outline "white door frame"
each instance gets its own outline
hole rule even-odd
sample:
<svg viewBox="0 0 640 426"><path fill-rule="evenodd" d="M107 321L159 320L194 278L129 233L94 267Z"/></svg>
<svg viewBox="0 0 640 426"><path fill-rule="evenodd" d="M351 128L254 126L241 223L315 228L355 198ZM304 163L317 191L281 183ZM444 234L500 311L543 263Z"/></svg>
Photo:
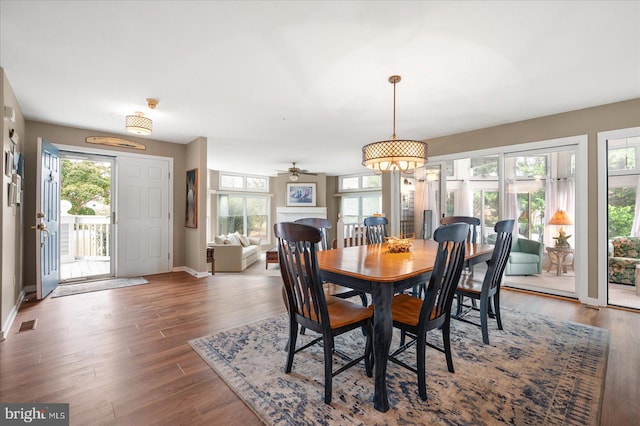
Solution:
<svg viewBox="0 0 640 426"><path fill-rule="evenodd" d="M611 139L617 139L636 136L640 135L640 127L628 128L602 132L597 132L597 154L598 198L598 271L597 276L598 280L598 293L597 304L600 306L608 306L608 199L608 178L607 155L607 141Z"/></svg>
<svg viewBox="0 0 640 426"><path fill-rule="evenodd" d="M94 154L115 157L116 165L118 157L126 156L127 157L135 157L168 161L169 163L169 178L168 207L170 216L168 240L168 249L170 258L169 267L169 271L173 270L173 261L174 257L173 248L173 230L174 226L173 191L174 186L173 182L174 176L174 158L154 155L135 153L137 152L129 152L106 150L90 147L86 147L71 145L53 143L61 150L89 154ZM117 234L117 226L114 230L114 239L113 243L114 251L114 262L117 262ZM113 173L112 178L113 189L117 187L117 173ZM114 270L117 276L117 269ZM117 264L114 266L117 268Z"/></svg>

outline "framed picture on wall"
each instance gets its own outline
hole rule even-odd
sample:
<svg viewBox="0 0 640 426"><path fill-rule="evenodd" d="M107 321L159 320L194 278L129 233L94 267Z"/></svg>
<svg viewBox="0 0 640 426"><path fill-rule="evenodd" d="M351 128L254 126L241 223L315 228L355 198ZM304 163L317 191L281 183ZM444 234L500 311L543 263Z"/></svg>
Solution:
<svg viewBox="0 0 640 426"><path fill-rule="evenodd" d="M198 201L197 197L198 191L198 168L186 171L186 205L185 226L189 228L197 228L197 213Z"/></svg>
<svg viewBox="0 0 640 426"><path fill-rule="evenodd" d="M295 206L316 207L316 183L287 183L287 206Z"/></svg>

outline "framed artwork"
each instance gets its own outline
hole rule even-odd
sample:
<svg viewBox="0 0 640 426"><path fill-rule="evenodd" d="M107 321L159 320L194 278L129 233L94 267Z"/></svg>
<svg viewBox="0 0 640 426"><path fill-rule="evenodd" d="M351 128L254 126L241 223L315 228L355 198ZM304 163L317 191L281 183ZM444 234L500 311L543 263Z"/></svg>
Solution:
<svg viewBox="0 0 640 426"><path fill-rule="evenodd" d="M287 183L287 206L295 206L316 207L316 183Z"/></svg>
<svg viewBox="0 0 640 426"><path fill-rule="evenodd" d="M189 228L197 228L197 213L198 201L197 197L198 191L198 168L186 171L186 205L185 226Z"/></svg>

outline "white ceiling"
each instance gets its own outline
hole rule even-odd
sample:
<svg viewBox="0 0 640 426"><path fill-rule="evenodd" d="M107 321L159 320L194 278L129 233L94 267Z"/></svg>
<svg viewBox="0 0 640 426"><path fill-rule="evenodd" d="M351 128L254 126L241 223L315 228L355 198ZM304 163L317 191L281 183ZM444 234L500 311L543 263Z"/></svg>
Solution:
<svg viewBox="0 0 640 426"><path fill-rule="evenodd" d="M155 122L151 138L185 144L200 136L208 138L208 166L213 169L272 175L296 161L301 168L334 175L361 171L361 146L390 137L392 130L393 87L387 80L392 73L403 76L397 87L397 135L402 138L423 139L640 97L640 1L441 2L399 1L242 1L0 1L0 61L27 118L124 135L125 115L141 110ZM152 97L160 100L157 110L147 110L145 99Z"/></svg>

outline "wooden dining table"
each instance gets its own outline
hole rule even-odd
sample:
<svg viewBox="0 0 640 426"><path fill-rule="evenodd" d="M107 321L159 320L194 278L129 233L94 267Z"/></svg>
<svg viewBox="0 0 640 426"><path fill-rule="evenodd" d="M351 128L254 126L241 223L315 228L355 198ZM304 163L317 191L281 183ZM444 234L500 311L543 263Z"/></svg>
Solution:
<svg viewBox="0 0 640 426"><path fill-rule="evenodd" d="M322 280L371 294L375 310L373 330L374 378L374 408L385 413L389 408L386 379L387 360L393 332L391 306L393 295L396 293L428 281L434 266L438 243L432 240L415 240L409 252L391 253L385 243L356 246L316 252ZM465 260L470 266L490 259L494 246L483 244L467 244L465 252Z"/></svg>

